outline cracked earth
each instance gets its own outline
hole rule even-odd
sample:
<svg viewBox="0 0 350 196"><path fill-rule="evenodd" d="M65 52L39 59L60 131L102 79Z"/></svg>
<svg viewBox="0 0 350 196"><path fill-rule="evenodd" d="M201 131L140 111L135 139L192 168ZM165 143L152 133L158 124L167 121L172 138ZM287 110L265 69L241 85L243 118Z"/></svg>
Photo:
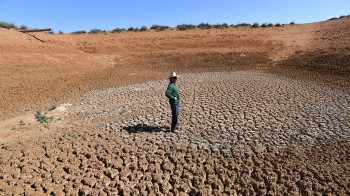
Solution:
<svg viewBox="0 0 350 196"><path fill-rule="evenodd" d="M250 72L214 72L208 73L184 74L178 82L181 94L179 126L179 133L169 133L170 119L170 107L164 93L168 84L167 80L149 82L121 87L96 90L89 92L70 108L61 119L42 129L54 130L49 139L41 136L35 140L8 145L4 143L0 145L0 193L9 194L52 194L111 195L115 194L132 195L237 195L313 195L334 194L343 195L350 194L350 139L350 93L316 84L270 74Z"/></svg>

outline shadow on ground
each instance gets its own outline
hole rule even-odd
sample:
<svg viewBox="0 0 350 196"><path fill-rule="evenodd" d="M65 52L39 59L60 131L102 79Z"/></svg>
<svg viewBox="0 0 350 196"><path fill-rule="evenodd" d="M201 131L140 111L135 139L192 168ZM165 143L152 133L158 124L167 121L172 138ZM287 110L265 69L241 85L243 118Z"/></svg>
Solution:
<svg viewBox="0 0 350 196"><path fill-rule="evenodd" d="M168 127L164 126L154 126L142 124L138 124L136 125L135 125L123 127L123 130L125 130L130 133L134 133L151 132L169 132Z"/></svg>

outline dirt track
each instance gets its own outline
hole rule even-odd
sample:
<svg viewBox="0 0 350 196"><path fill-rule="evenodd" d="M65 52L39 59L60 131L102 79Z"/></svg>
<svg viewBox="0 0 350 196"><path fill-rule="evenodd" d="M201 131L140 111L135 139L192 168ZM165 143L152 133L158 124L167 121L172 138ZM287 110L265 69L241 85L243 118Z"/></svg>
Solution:
<svg viewBox="0 0 350 196"><path fill-rule="evenodd" d="M117 193L126 195L133 194L212 194L216 195L249 194L301 194L305 195L313 193L349 194L349 174L350 100L349 93L314 84L274 75L249 72L216 72L197 74L184 74L179 82L182 97L179 135L168 132L169 120L169 108L164 92L167 84L166 80L92 91L81 98L78 104L70 108L63 118L51 124L50 129L55 131L32 141L18 142L12 145L1 144L1 187L5 193L25 193L45 194L55 193L103 195Z"/></svg>

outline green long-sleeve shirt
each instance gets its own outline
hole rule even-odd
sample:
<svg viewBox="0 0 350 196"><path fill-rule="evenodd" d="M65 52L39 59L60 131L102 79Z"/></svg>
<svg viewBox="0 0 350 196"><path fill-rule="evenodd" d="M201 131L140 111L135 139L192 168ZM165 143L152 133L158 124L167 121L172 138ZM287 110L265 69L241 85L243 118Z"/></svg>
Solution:
<svg viewBox="0 0 350 196"><path fill-rule="evenodd" d="M180 96L179 89L176 83L169 83L168 87L165 93L166 95L169 99L170 104L174 104L175 103L179 104L180 102ZM176 96L176 101L175 99Z"/></svg>

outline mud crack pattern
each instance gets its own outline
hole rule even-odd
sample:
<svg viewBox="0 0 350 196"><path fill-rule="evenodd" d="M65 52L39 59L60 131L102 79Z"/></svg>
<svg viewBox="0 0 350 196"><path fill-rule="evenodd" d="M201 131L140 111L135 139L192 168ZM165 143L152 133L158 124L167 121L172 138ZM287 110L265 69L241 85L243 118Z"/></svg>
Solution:
<svg viewBox="0 0 350 196"><path fill-rule="evenodd" d="M349 194L350 180L349 166L350 156L350 95L345 92L305 82L268 74L245 72L185 74L178 82L182 98L180 109L180 125L178 134L169 133L170 117L170 108L164 93L167 86L167 80L92 91L80 99L80 103L73 108L63 127L57 127L51 139L40 138L32 143L20 143L12 145L1 144L0 191L6 194L56 194L107 195L119 194L126 195L237 195L298 195ZM29 144L33 148L24 148Z"/></svg>

